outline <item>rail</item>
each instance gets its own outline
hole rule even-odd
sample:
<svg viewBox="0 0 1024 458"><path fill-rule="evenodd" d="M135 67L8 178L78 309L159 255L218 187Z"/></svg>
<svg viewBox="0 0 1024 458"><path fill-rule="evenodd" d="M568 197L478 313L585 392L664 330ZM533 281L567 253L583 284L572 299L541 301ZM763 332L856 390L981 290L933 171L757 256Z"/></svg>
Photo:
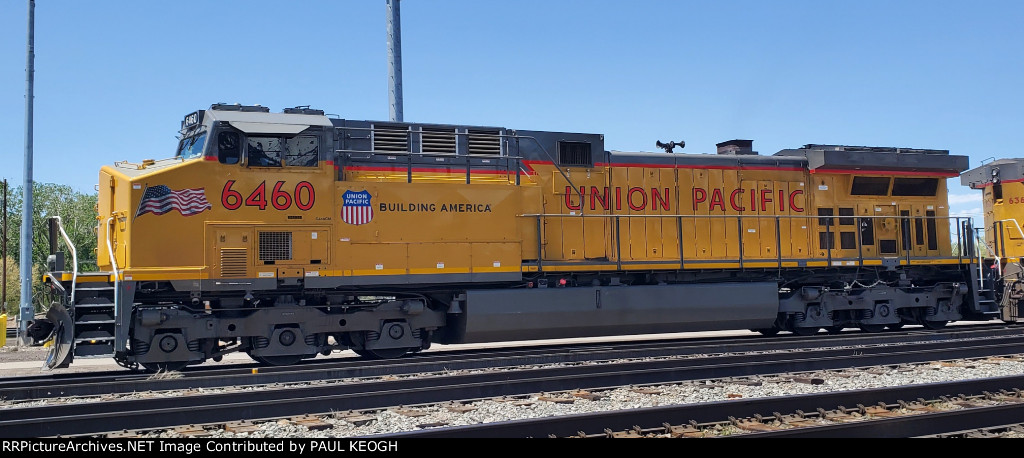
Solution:
<svg viewBox="0 0 1024 458"><path fill-rule="evenodd" d="M542 272L545 263L558 261L545 256L546 237L544 228L548 219L557 218L603 219L609 222L612 229L607 233L605 241L613 243L614 261L617 269L621 270L624 262L649 262L649 259L622 260L622 219L674 219L678 252L670 261L680 263L680 268L693 261L737 261L741 270L753 262L775 261L781 270L782 262L796 260L791 254L783 255L783 220L803 220L809 222L801 230L806 231L808 248L812 247L812 241L817 238L822 242L818 250L823 251L825 256L812 256L812 248L802 260L825 260L829 266L835 265L834 259L849 260L849 251L856 249L857 265L863 265L864 259L899 259L909 264L915 258L914 251L920 249L921 238L915 244L910 229L913 220L944 220L950 223L950 236L955 222L957 254L952 255L952 245L947 248L941 246L937 239L933 250L928 244L924 245L925 254L916 256L921 259L956 258L959 265L966 258L973 262L974 254L973 244L967 241L971 218L952 216L869 216L751 215L683 215L677 214L659 215L601 214L556 214L540 213L520 215L526 218L534 218L536 223L537 251L537 269ZM713 221L718 220L735 221L735 232L712 235L714 241L724 236L730 241L735 237L735 247L724 250L735 255L712 255L704 257L687 257L687 248L694 246L684 244L684 221L694 224L699 220ZM774 243L775 257L747 253L747 243L757 243L760 248L766 240L759 237L757 242L749 241L748 233L761 233L765 220L769 221L774 233L766 242ZM899 241L892 252L883 252L878 244L880 239L873 220L897 220L895 240ZM842 242L837 232L856 232L856 248L834 248L837 240ZM871 226L872 242L864 244L865 223ZM864 247L876 247L877 256L865 256ZM855 219L854 224L835 224L833 219ZM717 228L726 231L730 222ZM950 256L935 255L947 250ZM816 232L824 237L813 237ZM842 231L842 225L851 230Z"/></svg>

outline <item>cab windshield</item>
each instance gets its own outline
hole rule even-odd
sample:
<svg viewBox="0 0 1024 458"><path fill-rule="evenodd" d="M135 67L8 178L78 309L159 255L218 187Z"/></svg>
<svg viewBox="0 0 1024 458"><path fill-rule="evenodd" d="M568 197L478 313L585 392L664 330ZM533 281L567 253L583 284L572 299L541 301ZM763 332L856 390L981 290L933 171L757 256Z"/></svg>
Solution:
<svg viewBox="0 0 1024 458"><path fill-rule="evenodd" d="M202 156L207 134L205 131L201 133L185 138L180 141L176 156L186 160Z"/></svg>

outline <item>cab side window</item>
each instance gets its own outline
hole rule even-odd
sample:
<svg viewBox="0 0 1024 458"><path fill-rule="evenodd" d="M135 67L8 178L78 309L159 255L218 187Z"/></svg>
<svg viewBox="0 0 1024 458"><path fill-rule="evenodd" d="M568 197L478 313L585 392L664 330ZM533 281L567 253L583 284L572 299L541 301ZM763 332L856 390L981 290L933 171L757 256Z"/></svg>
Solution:
<svg viewBox="0 0 1024 458"><path fill-rule="evenodd" d="M290 138L286 140L285 157L285 165L290 166L315 167L318 165L319 145L318 137L306 135Z"/></svg>
<svg viewBox="0 0 1024 458"><path fill-rule="evenodd" d="M258 167L278 167L282 166L282 160L284 151L282 139L278 137L255 137L251 136L247 138L246 152L248 159L248 165Z"/></svg>
<svg viewBox="0 0 1024 458"><path fill-rule="evenodd" d="M227 131L218 133L217 143L218 147L218 159L221 164L236 164L240 162L240 156L239 133Z"/></svg>

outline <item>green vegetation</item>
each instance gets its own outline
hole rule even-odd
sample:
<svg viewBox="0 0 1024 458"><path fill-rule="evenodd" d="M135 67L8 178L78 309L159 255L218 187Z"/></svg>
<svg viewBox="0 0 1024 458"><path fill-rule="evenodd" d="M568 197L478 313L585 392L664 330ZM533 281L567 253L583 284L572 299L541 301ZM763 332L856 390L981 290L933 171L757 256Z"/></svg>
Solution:
<svg viewBox="0 0 1024 458"><path fill-rule="evenodd" d="M42 298L40 274L46 270L45 264L49 246L48 226L47 219L52 216L60 216L65 230L77 249L79 271L95 271L97 238L96 229L96 209L97 197L95 193L87 194L75 191L70 186L48 183L34 183L33 192L33 248L32 253L34 297ZM8 197L8 241L7 252L3 254L8 266L7 291L7 313L16 313L20 299L20 279L18 265L20 250L20 234L22 210L22 187L10 189ZM38 312L42 310L42 305L37 298L35 306ZM70 252L65 257L70 268ZM63 240L58 245L66 251Z"/></svg>

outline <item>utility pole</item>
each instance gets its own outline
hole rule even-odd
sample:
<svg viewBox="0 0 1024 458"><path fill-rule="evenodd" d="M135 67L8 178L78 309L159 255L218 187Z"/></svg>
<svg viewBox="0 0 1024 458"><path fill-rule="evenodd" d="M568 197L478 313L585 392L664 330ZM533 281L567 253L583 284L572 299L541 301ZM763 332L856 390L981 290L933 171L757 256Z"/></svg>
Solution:
<svg viewBox="0 0 1024 458"><path fill-rule="evenodd" d="M33 167L33 104L34 96L33 92L34 72L34 14L35 0L28 0L28 25L27 48L25 141L23 199L20 256L21 293L20 304L19 335L22 345L27 345L31 342L27 332L28 322L34 318L34 309L32 299L32 271L33 185L32 173Z"/></svg>
<svg viewBox="0 0 1024 458"><path fill-rule="evenodd" d="M7 311L7 267L8 235L7 231L8 225L7 223L8 215L7 197L8 193L8 182L4 178L3 183L2 210L2 234L0 236L2 239L2 248L0 248L0 258L3 262L2 271L2 280L0 280L2 284L2 293L0 293L0 315L5 315ZM3 324L6 332L6 323Z"/></svg>
<svg viewBox="0 0 1024 458"><path fill-rule="evenodd" d="M386 0L387 44L387 51L389 67L389 101L390 121L395 122L403 122L402 73L401 50L400 7L400 0Z"/></svg>

